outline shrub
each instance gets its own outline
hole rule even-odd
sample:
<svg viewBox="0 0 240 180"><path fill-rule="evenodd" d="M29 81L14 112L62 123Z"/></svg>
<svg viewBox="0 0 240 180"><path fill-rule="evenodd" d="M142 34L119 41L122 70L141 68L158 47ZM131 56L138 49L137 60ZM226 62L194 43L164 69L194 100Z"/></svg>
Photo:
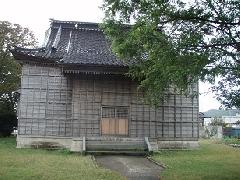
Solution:
<svg viewBox="0 0 240 180"><path fill-rule="evenodd" d="M17 117L15 113L14 113L8 112L10 113L0 113L0 137L5 137L10 136L12 131L13 131L13 128L17 126Z"/></svg>

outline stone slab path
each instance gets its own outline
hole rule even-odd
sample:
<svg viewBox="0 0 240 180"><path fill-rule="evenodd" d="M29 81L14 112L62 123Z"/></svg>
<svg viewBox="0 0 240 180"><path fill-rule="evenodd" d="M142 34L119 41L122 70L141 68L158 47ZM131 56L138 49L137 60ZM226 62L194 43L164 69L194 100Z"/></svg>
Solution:
<svg viewBox="0 0 240 180"><path fill-rule="evenodd" d="M95 158L98 164L99 165L117 172L124 176L128 179L133 180L157 180L161 179L159 177L160 173L163 169L163 168L157 165L146 158L145 157L137 156L132 156L112 155L106 155L104 156L95 156Z"/></svg>

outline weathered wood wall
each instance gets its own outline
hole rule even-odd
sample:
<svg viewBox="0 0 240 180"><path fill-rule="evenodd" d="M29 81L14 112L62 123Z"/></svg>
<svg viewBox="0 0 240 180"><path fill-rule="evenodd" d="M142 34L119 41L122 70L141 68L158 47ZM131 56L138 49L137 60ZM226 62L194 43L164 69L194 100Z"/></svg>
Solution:
<svg viewBox="0 0 240 180"><path fill-rule="evenodd" d="M198 97L187 97L183 95L175 94L170 95L168 99L157 109L152 108L141 101L143 94L137 92L137 84L127 79L113 79L102 76L97 78L93 76L78 76L73 79L73 123L74 121L73 130L73 136L99 136L101 133L101 107L106 106L126 106L129 110L129 137L157 137L163 140L176 139L197 139L199 135L198 134L199 125L198 120ZM197 85L192 89L197 91Z"/></svg>
<svg viewBox="0 0 240 180"><path fill-rule="evenodd" d="M73 136L100 136L101 106L129 106L131 102L131 81L121 80L123 81L109 79L106 77L100 77L96 78L88 76L78 76L73 79L73 123L74 121L73 129Z"/></svg>
<svg viewBox="0 0 240 180"><path fill-rule="evenodd" d="M24 65L23 68L21 92L19 111L19 123L18 127L20 135L58 136L69 137L92 136L101 136L101 112L103 106L123 106L128 107L129 113L129 137L157 137L162 140L196 140L199 136L198 131L199 127L198 118L198 97L191 98L183 95L175 94L170 95L167 101L163 102L163 104L156 109L152 108L141 101L142 93L137 93L137 84L127 79L107 76L81 75L76 76L64 75L60 67L53 67L29 65ZM197 86L192 89L197 90Z"/></svg>
<svg viewBox="0 0 240 180"><path fill-rule="evenodd" d="M18 109L18 133L21 135L29 135L52 136L71 136L71 122L72 86L71 81L64 77L62 72L60 68L44 66L40 66L25 64L22 68L21 93L20 97L20 101Z"/></svg>

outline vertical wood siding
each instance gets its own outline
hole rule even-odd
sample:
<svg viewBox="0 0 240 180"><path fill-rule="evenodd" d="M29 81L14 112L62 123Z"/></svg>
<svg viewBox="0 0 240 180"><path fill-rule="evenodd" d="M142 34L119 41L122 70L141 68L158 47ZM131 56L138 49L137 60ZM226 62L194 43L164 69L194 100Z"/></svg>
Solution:
<svg viewBox="0 0 240 180"><path fill-rule="evenodd" d="M123 79L99 78L85 76L83 77L79 76L78 78L73 79L73 136L97 136L101 135L101 106L123 106L129 108L129 137L157 137L164 140L175 139L198 139L198 97L187 97L183 95L172 94L156 109L144 104L142 100L143 94L138 92L137 91L137 84L129 80ZM191 88L196 91L198 87L196 86Z"/></svg>
<svg viewBox="0 0 240 180"><path fill-rule="evenodd" d="M137 91L137 84L127 79L113 78L106 76L105 77L81 75L74 77L70 77L64 76L60 68L49 67L29 65L24 65L22 71L22 79L21 94L19 110L19 134L26 135L57 136L68 136L72 137L89 136L101 136L101 108L104 106L121 106L128 107L129 111L129 118L128 133L129 137L157 137L163 140L180 139L188 140L197 139L199 135L198 110L198 97L188 97L178 94L172 94L156 109L144 104L142 100L143 94ZM191 90L198 91L197 85Z"/></svg>
<svg viewBox="0 0 240 180"><path fill-rule="evenodd" d="M25 64L22 68L21 93L18 114L18 129L20 135L30 135L53 136L71 136L71 122L72 86L71 81L64 77L60 68L49 67L45 66L39 66L29 65Z"/></svg>

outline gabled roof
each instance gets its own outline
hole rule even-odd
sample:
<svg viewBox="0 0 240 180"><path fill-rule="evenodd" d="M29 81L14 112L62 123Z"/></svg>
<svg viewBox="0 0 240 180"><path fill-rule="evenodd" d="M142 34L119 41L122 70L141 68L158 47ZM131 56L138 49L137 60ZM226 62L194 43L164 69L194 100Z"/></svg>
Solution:
<svg viewBox="0 0 240 180"><path fill-rule="evenodd" d="M29 60L43 62L48 61L65 64L80 65L97 65L108 66L127 67L126 63L116 57L112 52L110 48L110 44L99 27L99 24L95 23L84 22L70 21L62 21L50 19L51 23L50 28L46 36L44 47L35 49L26 49L17 47L11 51L17 60Z"/></svg>

